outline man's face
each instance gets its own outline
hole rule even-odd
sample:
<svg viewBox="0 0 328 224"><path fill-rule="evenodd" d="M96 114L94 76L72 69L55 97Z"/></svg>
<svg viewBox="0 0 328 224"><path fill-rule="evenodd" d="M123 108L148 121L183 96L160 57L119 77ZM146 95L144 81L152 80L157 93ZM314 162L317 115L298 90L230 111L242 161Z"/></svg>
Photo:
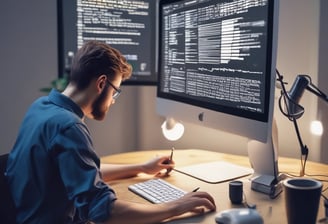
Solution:
<svg viewBox="0 0 328 224"><path fill-rule="evenodd" d="M92 106L92 111L91 113L94 119L97 120L103 120L109 109L110 104L107 103L110 95L109 94L110 91L107 89L109 89L109 85L106 85L99 96L97 98L94 102Z"/></svg>
<svg viewBox="0 0 328 224"><path fill-rule="evenodd" d="M106 117L105 116L109 110L110 106L115 103L115 100L113 98L113 94L115 93L115 89L109 84L107 82L101 93L94 102L92 106L92 111L91 113L94 119L97 120L102 120ZM116 86L120 86L117 83L121 83L116 81L116 82L115 81Z"/></svg>

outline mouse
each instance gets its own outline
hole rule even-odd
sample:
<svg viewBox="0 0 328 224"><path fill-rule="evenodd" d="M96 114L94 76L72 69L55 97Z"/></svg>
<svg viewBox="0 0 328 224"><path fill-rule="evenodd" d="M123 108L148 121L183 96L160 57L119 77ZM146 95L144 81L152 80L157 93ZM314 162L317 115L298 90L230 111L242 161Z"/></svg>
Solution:
<svg viewBox="0 0 328 224"><path fill-rule="evenodd" d="M263 219L256 209L244 208L234 208L225 210L222 211L217 213L215 217L215 219L216 223L221 224L264 224Z"/></svg>

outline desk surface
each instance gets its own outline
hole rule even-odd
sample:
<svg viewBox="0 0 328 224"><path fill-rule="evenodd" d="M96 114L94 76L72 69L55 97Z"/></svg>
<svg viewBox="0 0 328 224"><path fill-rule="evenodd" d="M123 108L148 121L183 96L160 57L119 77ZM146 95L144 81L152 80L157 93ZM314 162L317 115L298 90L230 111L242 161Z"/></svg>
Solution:
<svg viewBox="0 0 328 224"><path fill-rule="evenodd" d="M200 190L209 192L215 199L218 211L204 215L195 217L184 217L184 219L179 219L168 222L170 223L200 223L211 224L215 223L214 219L215 213L227 209L240 207L231 204L228 194L229 190L228 186L229 182L225 182L217 184L209 184L178 172L172 171L170 175L165 180L187 191L191 191L196 187L200 187ZM260 193L251 190L249 177L240 178L244 184L244 191L246 198L248 204L256 204L257 209L264 219L266 224L287 223L284 199L284 193L280 194L276 199L270 199L267 195ZM174 160L177 165L181 166L221 160L248 167L250 167L249 161L247 157L243 156L232 155L209 151L192 149L184 150L176 149L174 155ZM171 150L152 150L150 151L139 151L112 155L100 158L103 163L117 163L124 164L145 162L157 155L169 155ZM150 203L138 196L128 190L128 185L152 178L152 176L146 175L139 175L138 177L108 182L117 193L118 198L139 203ZM308 161L306 167L306 175L316 175L311 177L327 180L328 172L328 165ZM279 158L279 172L298 175L300 170L300 161L296 159L284 158ZM324 217L324 211L323 200L321 199L318 216L318 220ZM327 183L323 181L323 189L327 188ZM328 192L323 192L327 196ZM319 176L324 174L326 177Z"/></svg>

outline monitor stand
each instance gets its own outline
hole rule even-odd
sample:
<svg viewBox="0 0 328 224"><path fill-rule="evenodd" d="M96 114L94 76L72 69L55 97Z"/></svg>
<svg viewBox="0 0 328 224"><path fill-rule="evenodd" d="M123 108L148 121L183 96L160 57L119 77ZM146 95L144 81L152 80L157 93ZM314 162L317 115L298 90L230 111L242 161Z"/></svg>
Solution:
<svg viewBox="0 0 328 224"><path fill-rule="evenodd" d="M248 156L252 167L255 172L251 178L251 189L262 193L267 194L272 198L274 198L280 194L282 190L281 182L281 178L278 171L278 133L276 123L273 119L272 126L272 133L270 134L266 143L254 140L250 140L248 143Z"/></svg>

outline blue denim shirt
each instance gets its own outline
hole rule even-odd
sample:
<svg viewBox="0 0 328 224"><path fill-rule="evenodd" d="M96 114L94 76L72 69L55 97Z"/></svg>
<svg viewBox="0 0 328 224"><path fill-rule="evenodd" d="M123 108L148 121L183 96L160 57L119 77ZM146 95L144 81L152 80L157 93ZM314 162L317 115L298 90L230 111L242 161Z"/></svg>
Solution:
<svg viewBox="0 0 328 224"><path fill-rule="evenodd" d="M115 193L102 179L100 171L100 159L95 153L89 131L83 120L84 115L81 109L70 99L53 89L48 96L41 97L32 104L27 113L20 128L16 142L9 156L6 175L17 209L17 223L38 223L43 224L78 223L88 221L100 222L109 218L112 204L116 199Z"/></svg>

